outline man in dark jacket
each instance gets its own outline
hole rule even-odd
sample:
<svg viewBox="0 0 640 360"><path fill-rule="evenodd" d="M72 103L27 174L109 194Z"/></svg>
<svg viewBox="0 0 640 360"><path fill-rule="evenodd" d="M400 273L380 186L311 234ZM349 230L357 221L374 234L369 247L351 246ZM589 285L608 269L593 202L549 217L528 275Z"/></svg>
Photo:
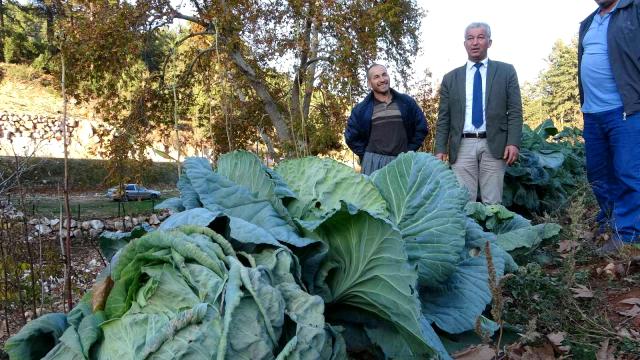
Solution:
<svg viewBox="0 0 640 360"><path fill-rule="evenodd" d="M345 139L348 146L359 158L363 173L368 175L386 165L403 152L410 151L418 151L428 132L426 120L422 111L415 101L410 96L397 92L390 88L390 80L386 67L374 63L367 71L368 84L371 90L367 97L353 108L345 130Z"/></svg>
<svg viewBox="0 0 640 360"><path fill-rule="evenodd" d="M578 60L579 86L584 123L584 135L586 146L587 175L595 196L600 206L600 212L597 219L602 232L609 226L615 235L599 250L603 254L615 251L625 243L639 242L640 236L640 0L595 0L599 8L581 23L579 31Z"/></svg>

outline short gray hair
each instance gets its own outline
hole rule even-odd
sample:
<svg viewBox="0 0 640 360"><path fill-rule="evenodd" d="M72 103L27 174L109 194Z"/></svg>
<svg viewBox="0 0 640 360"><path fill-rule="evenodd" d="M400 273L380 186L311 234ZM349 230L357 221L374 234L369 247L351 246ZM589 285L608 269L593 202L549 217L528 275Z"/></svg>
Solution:
<svg viewBox="0 0 640 360"><path fill-rule="evenodd" d="M370 80L369 73L372 68L378 66L385 67L383 68L387 69L386 66L378 63L372 63L371 65L367 67L366 72L367 81L368 80Z"/></svg>
<svg viewBox="0 0 640 360"><path fill-rule="evenodd" d="M466 39L467 34L470 29L481 28L485 30L486 35L490 40L491 38L491 30L490 26L486 23L482 22L474 22L470 24L465 28L464 38Z"/></svg>

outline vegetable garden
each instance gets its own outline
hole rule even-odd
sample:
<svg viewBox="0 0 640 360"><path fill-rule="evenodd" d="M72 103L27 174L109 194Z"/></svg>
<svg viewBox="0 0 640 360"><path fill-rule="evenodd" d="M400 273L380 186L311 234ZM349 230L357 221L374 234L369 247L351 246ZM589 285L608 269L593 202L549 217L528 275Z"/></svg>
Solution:
<svg viewBox="0 0 640 360"><path fill-rule="evenodd" d="M103 234L99 247L109 261L92 288L68 314L48 314L33 320L6 343L5 349L12 359L214 359L399 359L450 358L452 350L473 343L504 353L509 334L533 332L508 322L519 314L512 309L514 303L522 300L510 279L524 279L523 271L533 272L531 263L545 263L540 249L571 232L557 224L530 220L502 206L468 202L467 195L446 165L427 153L405 153L369 178L332 159L311 157L283 161L271 170L250 152L238 151L221 156L214 168L205 158L187 158L178 185L180 197L169 199L157 206L174 211L157 229L142 225L130 232ZM581 149L575 130L558 131L548 122L534 129L525 129L524 148L518 165L508 171L506 204L528 215L547 213L570 201L582 176ZM621 342L633 352L639 348L632 342ZM562 339L554 350L562 355ZM534 283L520 283L522 292ZM570 253L575 270L576 250ZM480 358L476 351L466 358Z"/></svg>

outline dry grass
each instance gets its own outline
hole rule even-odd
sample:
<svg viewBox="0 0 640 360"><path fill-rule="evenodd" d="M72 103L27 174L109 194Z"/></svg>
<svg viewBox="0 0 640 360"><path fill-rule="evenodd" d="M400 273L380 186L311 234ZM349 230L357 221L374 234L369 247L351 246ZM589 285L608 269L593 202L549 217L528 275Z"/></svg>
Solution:
<svg viewBox="0 0 640 360"><path fill-rule="evenodd" d="M0 63L0 71L5 75L0 78L0 112L49 116L56 116L61 113L62 105L62 98L56 88L56 81L52 76L44 73L27 65L18 65L14 64ZM69 108L70 116L75 117L90 118L92 112L90 106L74 106L72 100Z"/></svg>

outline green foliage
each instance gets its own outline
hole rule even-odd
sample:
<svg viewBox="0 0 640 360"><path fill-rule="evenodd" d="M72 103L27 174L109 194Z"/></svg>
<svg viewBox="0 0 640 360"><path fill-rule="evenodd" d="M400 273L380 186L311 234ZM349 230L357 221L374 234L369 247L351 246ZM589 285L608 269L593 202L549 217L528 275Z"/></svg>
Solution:
<svg viewBox="0 0 640 360"><path fill-rule="evenodd" d="M139 229L129 234L108 234L101 241L102 250L113 258L98 282L110 275L114 289L102 295L97 291L86 298L67 318L70 325L48 356L53 358L61 354L86 353L98 341L97 358L107 354L127 358L198 353L208 357L266 359L277 356L307 359L346 358L346 350L375 358L390 357L421 359L436 355L449 358L433 328L449 333L460 333L472 330L492 298L488 275L499 277L516 267L510 255L500 246L495 235L485 232L464 214L466 199L451 170L428 153L406 153L368 178L331 159L308 158L286 161L274 171L263 165L252 153L236 152L222 156L214 170L205 158L188 158L178 185L182 195L157 206L184 209L165 220L158 229L140 237L147 229ZM104 312L84 312L89 301L104 303ZM498 327L486 318L484 326L490 334ZM491 272L488 263L486 249L492 253ZM490 214L515 215L500 209Z"/></svg>
<svg viewBox="0 0 640 360"><path fill-rule="evenodd" d="M568 45L560 40L555 43L548 58L548 68L541 73L537 82L531 84L527 84L523 90L523 105L524 117L529 125L533 127L538 126L544 119L551 118L562 128L566 126L579 126L581 122L581 117L577 77L577 39L575 37Z"/></svg>
<svg viewBox="0 0 640 360"><path fill-rule="evenodd" d="M16 53L20 50L17 47L16 40L13 38L8 38L4 40L3 48L3 52L4 58L6 62L15 62L16 58L20 55Z"/></svg>
<svg viewBox="0 0 640 360"><path fill-rule="evenodd" d="M562 125L569 124L574 126L578 125L581 119L580 105L577 78L578 78L577 43L577 38L574 38L569 45L561 41L556 42L549 57L549 69L541 75L540 82L541 90L543 94L543 104L548 110L548 115Z"/></svg>
<svg viewBox="0 0 640 360"><path fill-rule="evenodd" d="M562 283L560 279L546 275L537 263L531 263L519 269L516 276L505 280L504 289L510 300L506 302L505 312L503 317L506 322L513 324L528 324L533 318L537 319L536 331L543 333L551 333L563 327L570 317L570 313L563 311L548 311L557 307L557 300L571 298L572 294L566 285Z"/></svg>
<svg viewBox="0 0 640 360"><path fill-rule="evenodd" d="M519 260L533 251L541 245L543 241L551 239L557 236L561 230L561 226L553 223L544 223L532 225L530 221L519 215L506 209L503 205L498 204L490 205L469 202L465 208L466 214L482 226L485 231L490 232L496 235L495 243L515 257Z"/></svg>
<svg viewBox="0 0 640 360"><path fill-rule="evenodd" d="M69 185L76 190L102 190L107 186L119 184L109 181L108 176L107 161L103 160L79 159L69 159ZM23 166L28 169L20 176L24 186L55 189L63 180L64 171L63 160L55 158L32 158L24 160ZM151 164L145 168L142 176L136 179L130 178L147 185L154 185L173 186L177 180L177 169L174 163L157 163ZM9 173L13 171L14 158L2 158L0 162L0 172ZM133 169L138 165L133 162L125 163Z"/></svg>
<svg viewBox="0 0 640 360"><path fill-rule="evenodd" d="M3 4L4 18L4 29L1 29L4 37L3 42L3 47L4 61L14 63L30 63L46 50L47 45L46 34L46 22L31 5L20 5L10 1Z"/></svg>
<svg viewBox="0 0 640 360"><path fill-rule="evenodd" d="M503 199L504 205L525 214L534 214L551 213L562 208L578 187L585 183L584 144L581 135L581 131L575 128L565 128L560 134L551 120L547 120L532 130L528 125L524 125L522 145L518 162L506 169Z"/></svg>

